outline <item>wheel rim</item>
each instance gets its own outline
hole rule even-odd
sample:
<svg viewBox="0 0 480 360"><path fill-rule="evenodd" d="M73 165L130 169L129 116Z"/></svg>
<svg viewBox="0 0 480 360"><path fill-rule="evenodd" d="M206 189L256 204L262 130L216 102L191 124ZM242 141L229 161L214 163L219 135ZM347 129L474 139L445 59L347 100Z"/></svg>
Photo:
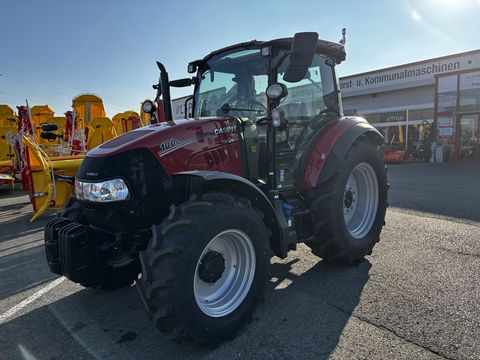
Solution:
<svg viewBox="0 0 480 360"><path fill-rule="evenodd" d="M344 193L343 204L344 218L347 229L350 235L356 239L361 239L369 232L375 220L377 212L379 199L379 193L377 176L372 166L367 163L359 163L352 171L347 181Z"/></svg>
<svg viewBox="0 0 480 360"><path fill-rule="evenodd" d="M194 283L194 294L198 307L207 315L213 317L222 317L231 313L243 302L249 291L254 280L256 258L253 244L249 236L240 230L230 229L217 234L207 245L200 256L195 270Z"/></svg>

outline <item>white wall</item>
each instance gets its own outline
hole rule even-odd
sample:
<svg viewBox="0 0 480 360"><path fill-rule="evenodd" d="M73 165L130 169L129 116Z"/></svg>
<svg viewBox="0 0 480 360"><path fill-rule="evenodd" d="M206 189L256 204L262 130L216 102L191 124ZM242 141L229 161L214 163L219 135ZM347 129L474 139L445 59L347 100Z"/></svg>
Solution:
<svg viewBox="0 0 480 360"><path fill-rule="evenodd" d="M409 110L430 108L434 108L434 96L435 90L433 85L414 88L391 91L365 95L344 97L343 100L343 104L344 112L348 114L354 112L361 115L365 114L383 112L402 110Z"/></svg>

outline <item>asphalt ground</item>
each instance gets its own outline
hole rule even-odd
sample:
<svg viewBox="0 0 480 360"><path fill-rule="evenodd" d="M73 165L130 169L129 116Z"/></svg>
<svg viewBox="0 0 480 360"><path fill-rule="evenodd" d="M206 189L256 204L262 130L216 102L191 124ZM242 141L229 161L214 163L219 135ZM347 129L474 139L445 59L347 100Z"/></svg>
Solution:
<svg viewBox="0 0 480 360"><path fill-rule="evenodd" d="M43 227L50 217L46 216L33 223L28 222L32 212L28 196L21 191L0 193L0 359L311 359L480 359L480 163L438 165L420 164L393 165L389 167L390 189L390 206L381 240L370 257L355 267L329 265L313 255L303 244L285 260L272 259L271 273L264 300L255 313L253 321L243 328L235 339L214 348L204 349L183 343L175 343L163 337L145 317L140 300L134 287L104 292L85 288L50 273L46 264L43 246Z"/></svg>

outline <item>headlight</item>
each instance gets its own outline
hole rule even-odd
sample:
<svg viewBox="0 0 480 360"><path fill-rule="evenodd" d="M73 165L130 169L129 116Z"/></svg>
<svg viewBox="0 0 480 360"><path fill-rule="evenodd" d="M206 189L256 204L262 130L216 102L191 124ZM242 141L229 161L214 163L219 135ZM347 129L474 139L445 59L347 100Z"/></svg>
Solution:
<svg viewBox="0 0 480 360"><path fill-rule="evenodd" d="M75 190L77 199L95 202L108 202L129 199L129 190L125 183L122 179L113 179L102 182L95 183L85 182L78 180L75 181Z"/></svg>

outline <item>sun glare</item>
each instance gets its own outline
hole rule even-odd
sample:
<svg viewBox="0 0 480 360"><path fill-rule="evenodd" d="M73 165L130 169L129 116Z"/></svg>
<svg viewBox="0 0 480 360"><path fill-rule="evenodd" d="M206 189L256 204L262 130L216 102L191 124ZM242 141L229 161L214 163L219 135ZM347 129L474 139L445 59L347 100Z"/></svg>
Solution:
<svg viewBox="0 0 480 360"><path fill-rule="evenodd" d="M422 17L421 16L416 10L412 10L411 13L411 15L414 20L419 22L422 21Z"/></svg>
<svg viewBox="0 0 480 360"><path fill-rule="evenodd" d="M478 8L480 4L480 0L426 0L427 5L432 8L436 8L443 11L460 11L468 9Z"/></svg>

